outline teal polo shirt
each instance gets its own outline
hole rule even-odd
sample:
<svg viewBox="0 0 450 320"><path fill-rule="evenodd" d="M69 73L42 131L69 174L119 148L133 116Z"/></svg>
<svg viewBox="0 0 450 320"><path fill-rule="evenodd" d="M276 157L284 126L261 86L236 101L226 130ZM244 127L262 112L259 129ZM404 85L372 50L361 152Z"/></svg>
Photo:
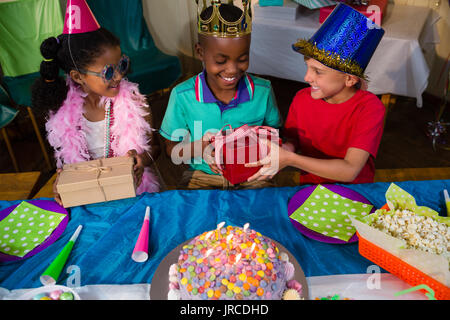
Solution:
<svg viewBox="0 0 450 320"><path fill-rule="evenodd" d="M201 139L206 132L216 133L229 124L233 129L245 124L252 125L264 125L276 128L281 128L281 119L270 81L248 74L243 75L238 84L235 97L228 105L223 103L215 98L206 82L206 73L204 71L178 85L172 90L159 133L165 138L172 141L195 141ZM203 159L193 158L189 164L192 170L201 170L209 174L214 174Z"/></svg>

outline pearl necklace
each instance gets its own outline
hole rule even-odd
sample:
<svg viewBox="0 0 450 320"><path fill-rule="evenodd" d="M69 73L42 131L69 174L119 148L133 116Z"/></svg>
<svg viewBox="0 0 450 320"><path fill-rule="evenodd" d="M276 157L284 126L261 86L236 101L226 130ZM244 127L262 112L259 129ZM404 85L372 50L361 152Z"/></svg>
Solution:
<svg viewBox="0 0 450 320"><path fill-rule="evenodd" d="M113 111L111 105L111 101L112 100L108 99L105 106L105 123L104 144L104 157L107 158L115 156L111 148L112 136L111 138L110 128L112 124L114 119L113 115Z"/></svg>

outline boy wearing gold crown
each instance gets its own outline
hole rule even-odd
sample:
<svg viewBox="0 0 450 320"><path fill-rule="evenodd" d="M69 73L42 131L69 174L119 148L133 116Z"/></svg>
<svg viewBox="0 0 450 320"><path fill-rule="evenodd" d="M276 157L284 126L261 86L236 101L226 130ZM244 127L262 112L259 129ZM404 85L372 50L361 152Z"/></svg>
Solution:
<svg viewBox="0 0 450 320"><path fill-rule="evenodd" d="M293 99L284 128L284 133L289 142L285 143L282 149L272 143L270 156L256 163L245 165L250 167L265 164L262 168L248 180L265 180L287 166L291 166L301 169L300 184L311 184L342 182L351 183L368 183L373 182L375 170L374 162L382 134L385 108L379 99L373 94L359 88L366 85L364 71L383 35L384 31L354 9L341 3L335 9L310 40L300 40L292 46L294 50L304 55L307 69L304 80L311 86L299 91ZM293 153L299 149L301 154Z"/></svg>
<svg viewBox="0 0 450 320"><path fill-rule="evenodd" d="M180 186L191 189L206 188L250 188L263 187L273 185L268 181L245 182L239 185L232 185L220 174L220 170L206 156L205 150L210 145L209 140L212 135L229 123L234 129L243 125L265 125L276 128L281 126L280 116L270 82L246 73L249 65L249 56L251 33L251 1L242 0L244 11L233 5L233 0L225 4L218 0L213 0L207 8L205 0L201 11L199 7L198 24L198 42L195 46L196 53L205 68L201 73L176 86L171 93L167 109L159 132L165 140L167 153L175 163L188 162L191 168L184 173Z"/></svg>

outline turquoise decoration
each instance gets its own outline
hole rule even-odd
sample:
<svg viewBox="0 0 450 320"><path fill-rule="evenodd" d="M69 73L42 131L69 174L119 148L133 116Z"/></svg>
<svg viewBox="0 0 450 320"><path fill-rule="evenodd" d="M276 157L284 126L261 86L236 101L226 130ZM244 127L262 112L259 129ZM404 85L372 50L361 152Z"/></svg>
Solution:
<svg viewBox="0 0 450 320"><path fill-rule="evenodd" d="M268 6L283 6L283 0L259 0L259 4L261 7Z"/></svg>
<svg viewBox="0 0 450 320"><path fill-rule="evenodd" d="M385 31L379 26L353 8L340 2L312 37L308 40L300 39L297 43L293 44L293 49L298 52L316 60L329 67L343 72L355 75L361 78L365 79L364 71L368 64L384 34Z"/></svg>

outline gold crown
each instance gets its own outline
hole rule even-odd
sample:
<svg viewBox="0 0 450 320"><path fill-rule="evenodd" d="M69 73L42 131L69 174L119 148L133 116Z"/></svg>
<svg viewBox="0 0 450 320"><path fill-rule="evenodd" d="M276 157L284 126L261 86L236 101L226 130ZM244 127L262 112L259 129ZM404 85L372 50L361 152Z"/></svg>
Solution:
<svg viewBox="0 0 450 320"><path fill-rule="evenodd" d="M213 11L211 15L207 20L203 20L200 16L202 11L207 8L206 4L206 0L203 0L203 6L201 9L199 5L199 0L196 0L198 11L197 15L198 29L198 33L210 36L229 38L240 37L251 33L252 23L251 0L242 0L243 13L237 21L227 21L221 16L219 8L222 5L221 0L211 0L211 6L213 7ZM228 4L233 5L233 0L228 0Z"/></svg>

